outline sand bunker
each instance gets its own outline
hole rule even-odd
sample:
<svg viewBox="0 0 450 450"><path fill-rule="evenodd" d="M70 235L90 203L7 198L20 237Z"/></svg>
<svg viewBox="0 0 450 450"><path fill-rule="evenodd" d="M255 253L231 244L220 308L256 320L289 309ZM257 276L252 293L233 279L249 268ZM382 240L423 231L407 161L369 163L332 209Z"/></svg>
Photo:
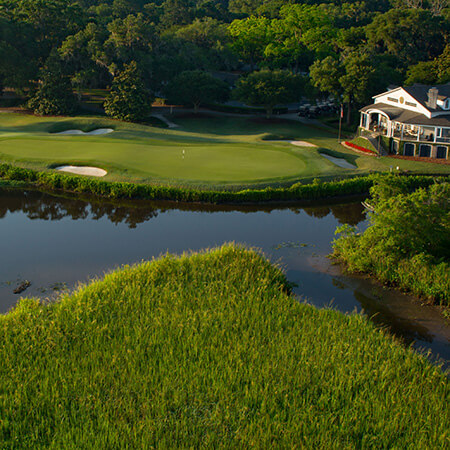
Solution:
<svg viewBox="0 0 450 450"><path fill-rule="evenodd" d="M85 166L79 166L65 165L63 166L55 167L55 170L65 172L67 172L80 175L86 175L98 177L102 177L106 175L107 173L108 172L100 168Z"/></svg>
<svg viewBox="0 0 450 450"><path fill-rule="evenodd" d="M305 147L317 147L317 146L309 142L305 141L290 141L291 144L296 146Z"/></svg>
<svg viewBox="0 0 450 450"><path fill-rule="evenodd" d="M114 132L114 129L106 128L103 128L99 129L93 130L89 132L84 132L81 130L68 130L60 132L53 134L62 135L103 135L108 134Z"/></svg>
<svg viewBox="0 0 450 450"><path fill-rule="evenodd" d="M342 168L352 169L356 169L358 167L348 162L344 159L342 158L338 158L328 155L324 153L320 153L321 156L329 160L329 161Z"/></svg>

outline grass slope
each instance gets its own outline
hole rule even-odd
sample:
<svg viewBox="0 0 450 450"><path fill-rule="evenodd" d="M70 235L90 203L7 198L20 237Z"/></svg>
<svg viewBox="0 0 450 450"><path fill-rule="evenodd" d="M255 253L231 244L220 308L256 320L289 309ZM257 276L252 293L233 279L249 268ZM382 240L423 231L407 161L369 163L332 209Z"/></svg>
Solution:
<svg viewBox="0 0 450 450"><path fill-rule="evenodd" d="M208 186L243 185L247 186L288 184L300 180L306 182L316 178L328 179L368 173L373 170L387 170L393 162L388 158L377 159L354 153L340 146L332 133L316 127L309 127L297 122L285 120L269 121L262 119L214 116L196 117L179 115L172 118L181 127L176 129L165 129L141 125L123 123L102 118L41 118L30 115L10 114L0 114L0 161L40 170L59 164L85 164L99 166L108 170L107 181L130 181ZM450 167L411 161L395 161L395 165L407 170L425 173L450 173ZM112 126L116 132L105 136L59 136L52 133L69 129L81 129L85 131ZM304 148L292 146L289 142L264 140L271 135L284 136L315 143L319 148ZM323 149L357 166L356 170L342 169L318 154Z"/></svg>
<svg viewBox="0 0 450 450"><path fill-rule="evenodd" d="M280 271L254 252L230 245L210 252L177 258L171 257L114 272L54 304L42 305L36 300L23 300L15 310L0 318L0 438L4 448L43 448L257 447L360 448L444 448L448 443L448 413L449 389L446 377L423 357L403 347L359 315L346 316L331 310L319 310L299 302L286 293L286 280Z"/></svg>

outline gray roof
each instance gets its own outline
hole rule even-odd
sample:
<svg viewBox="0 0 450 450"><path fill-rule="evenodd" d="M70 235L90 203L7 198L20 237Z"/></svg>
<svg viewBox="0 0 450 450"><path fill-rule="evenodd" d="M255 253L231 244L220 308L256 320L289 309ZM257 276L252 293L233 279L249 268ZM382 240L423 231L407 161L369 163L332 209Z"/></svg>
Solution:
<svg viewBox="0 0 450 450"><path fill-rule="evenodd" d="M443 85L436 85L434 86L430 85L416 84L408 86L402 88L407 92L413 97L422 105L432 112L438 111L442 111L441 107L436 109L428 107L428 91L434 87L438 90L438 97L441 99L450 97L450 83Z"/></svg>
<svg viewBox="0 0 450 450"><path fill-rule="evenodd" d="M379 109L387 115L391 121L394 121L407 124L431 126L450 127L450 114L442 115L429 119L425 115L416 113L416 112L403 109L382 103L376 103L365 107L360 110L362 113L372 109ZM449 85L448 84L450 90L450 83Z"/></svg>

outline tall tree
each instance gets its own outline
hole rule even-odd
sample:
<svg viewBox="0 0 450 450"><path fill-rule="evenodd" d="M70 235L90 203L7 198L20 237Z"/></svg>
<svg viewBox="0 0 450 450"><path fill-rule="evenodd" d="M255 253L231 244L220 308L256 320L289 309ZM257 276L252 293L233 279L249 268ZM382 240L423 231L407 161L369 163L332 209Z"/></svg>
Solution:
<svg viewBox="0 0 450 450"><path fill-rule="evenodd" d="M376 16L372 23L366 27L369 45L379 53L386 52L399 57L401 63L405 66L432 59L442 53L449 33L449 24L443 18L435 16L429 11L421 9L393 9L383 14Z"/></svg>
<svg viewBox="0 0 450 450"><path fill-rule="evenodd" d="M233 39L232 47L240 56L244 61L249 62L253 70L256 63L260 61L264 58L264 52L267 45L272 41L273 36L270 19L262 17L252 17L240 20L234 20L230 25L228 29Z"/></svg>
<svg viewBox="0 0 450 450"><path fill-rule="evenodd" d="M326 59L315 61L310 68L310 75L313 85L323 92L333 95L335 98L340 100L342 95L342 87L340 80L345 71L345 70L337 59L329 55Z"/></svg>
<svg viewBox="0 0 450 450"><path fill-rule="evenodd" d="M371 88L375 81L375 69L368 56L364 55L355 54L348 57L344 62L345 74L340 77L339 81L342 87L343 95L343 99L347 104L347 123L351 124L351 112L352 106L355 101L361 103L368 101L370 98Z"/></svg>
<svg viewBox="0 0 450 450"><path fill-rule="evenodd" d="M191 0L165 0L162 6L163 12L161 19L161 24L162 28L167 29L173 26L181 25L185 25L191 22L193 15L193 6Z"/></svg>
<svg viewBox="0 0 450 450"><path fill-rule="evenodd" d="M347 123L351 123L351 112L354 102L361 103L368 101L373 94L380 86L380 81L377 76L375 60L368 55L356 53L352 53L340 61L330 56L322 61L316 61L311 67L310 74L313 85L323 92L331 94L338 99L347 103ZM382 60L378 64L385 68L386 72L390 72ZM385 76L384 83L388 83L389 76Z"/></svg>
<svg viewBox="0 0 450 450"><path fill-rule="evenodd" d="M176 103L187 104L192 104L196 113L202 104L212 103L220 101L225 101L229 96L229 86L224 82L214 77L208 73L196 70L197 71L185 71L174 77L165 89L168 99Z"/></svg>
<svg viewBox="0 0 450 450"><path fill-rule="evenodd" d="M404 83L406 85L412 85L416 83L431 84L437 83L438 76L437 73L437 63L435 59L431 61L425 61L420 62L415 65L410 67L407 72L407 76Z"/></svg>
<svg viewBox="0 0 450 450"><path fill-rule="evenodd" d="M142 121L146 119L150 113L152 101L152 96L143 83L141 74L134 60L130 64L126 65L123 70L114 77L109 96L106 100L104 105L105 111L108 115L114 118L126 121Z"/></svg>
<svg viewBox="0 0 450 450"><path fill-rule="evenodd" d="M258 72L254 72L249 75L238 80L234 94L236 98L249 105L256 106L263 106L266 110L268 119L272 114L274 106L279 104L298 101L302 91L303 79L299 76L288 71L278 70L273 71L265 69Z"/></svg>
<svg viewBox="0 0 450 450"><path fill-rule="evenodd" d="M40 70L40 78L37 89L28 102L28 107L33 110L36 114L43 115L64 115L73 113L76 106L76 99L73 93L71 83L69 77L63 73L60 60L53 56L48 59L45 67Z"/></svg>

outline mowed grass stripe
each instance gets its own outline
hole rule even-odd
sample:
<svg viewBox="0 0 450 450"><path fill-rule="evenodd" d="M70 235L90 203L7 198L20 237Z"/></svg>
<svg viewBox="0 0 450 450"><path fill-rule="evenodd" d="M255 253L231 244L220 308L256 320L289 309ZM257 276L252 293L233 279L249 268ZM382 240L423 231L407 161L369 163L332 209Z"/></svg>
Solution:
<svg viewBox="0 0 450 450"><path fill-rule="evenodd" d="M213 447L402 448L444 448L448 443L448 381L439 369L411 350L404 348L360 315L344 315L332 310L319 310L299 302L287 293L286 280L280 271L255 252L228 245L210 252L177 258L171 257L114 272L55 303L44 305L35 300L23 300L15 310L0 318L0 418L0 438L4 448L88 448Z"/></svg>
<svg viewBox="0 0 450 450"><path fill-rule="evenodd" d="M29 115L11 114L1 114L0 119L0 160L39 170L46 170L58 163L77 164L94 164L108 170L105 180L159 183L177 185L251 187L311 181L315 178L329 179L366 174L370 171L386 171L393 165L412 172L429 173L450 173L450 166L437 165L418 162L377 158L357 154L339 145L335 136L328 131L291 120L276 120L272 122L261 119L238 117L187 117L176 114L172 119L181 126L174 130L121 122L98 117L53 118L38 118ZM52 133L70 129L93 130L97 128L113 128L116 132L103 136L59 136ZM344 169L332 163L319 154L323 150L336 157L344 158L358 169ZM295 147L289 143L289 139L306 141L316 144L319 148L305 148ZM265 140L275 135L276 141Z"/></svg>

